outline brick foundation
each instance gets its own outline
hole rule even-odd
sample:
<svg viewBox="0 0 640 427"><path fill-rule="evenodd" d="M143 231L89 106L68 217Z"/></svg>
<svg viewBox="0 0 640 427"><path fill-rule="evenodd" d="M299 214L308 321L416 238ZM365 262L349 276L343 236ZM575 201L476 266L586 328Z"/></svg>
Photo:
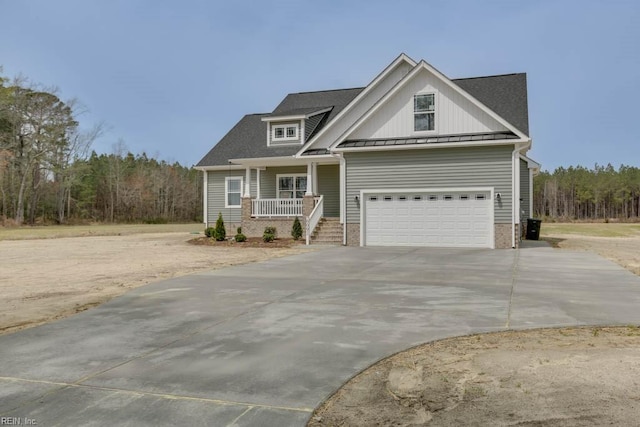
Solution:
<svg viewBox="0 0 640 427"><path fill-rule="evenodd" d="M282 238L287 238L291 237L292 226L295 218L293 217L288 217L284 218L250 218L242 220L242 232L248 237L262 237L265 227L276 227L277 233L277 237ZM304 229L305 227L304 218L299 218L300 221L303 228L303 239L304 237Z"/></svg>
<svg viewBox="0 0 640 427"><path fill-rule="evenodd" d="M347 241L346 246L360 246L360 224L357 223L353 224L346 224Z"/></svg>
<svg viewBox="0 0 640 427"><path fill-rule="evenodd" d="M495 249L505 249L512 248L512 225L507 223L508 224L495 224Z"/></svg>

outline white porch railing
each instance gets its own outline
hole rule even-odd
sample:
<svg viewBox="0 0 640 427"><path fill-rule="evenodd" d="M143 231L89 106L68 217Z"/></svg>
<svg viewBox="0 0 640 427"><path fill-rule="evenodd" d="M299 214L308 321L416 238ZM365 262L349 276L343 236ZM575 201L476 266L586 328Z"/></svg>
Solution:
<svg viewBox="0 0 640 427"><path fill-rule="evenodd" d="M257 217L268 217L291 216L303 216L303 199L299 198L297 199L256 199L252 200L252 216Z"/></svg>
<svg viewBox="0 0 640 427"><path fill-rule="evenodd" d="M323 215L323 195L321 195L315 199L315 204L314 208L311 213L306 219L306 245L310 245L310 240L311 234L319 222Z"/></svg>

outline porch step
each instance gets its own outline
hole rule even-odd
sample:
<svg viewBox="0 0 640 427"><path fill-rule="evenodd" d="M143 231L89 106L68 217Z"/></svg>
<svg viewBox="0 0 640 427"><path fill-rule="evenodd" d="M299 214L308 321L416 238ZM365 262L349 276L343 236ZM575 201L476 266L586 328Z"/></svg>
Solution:
<svg viewBox="0 0 640 427"><path fill-rule="evenodd" d="M338 218L321 218L311 237L312 243L333 244L341 244L343 240L343 227Z"/></svg>

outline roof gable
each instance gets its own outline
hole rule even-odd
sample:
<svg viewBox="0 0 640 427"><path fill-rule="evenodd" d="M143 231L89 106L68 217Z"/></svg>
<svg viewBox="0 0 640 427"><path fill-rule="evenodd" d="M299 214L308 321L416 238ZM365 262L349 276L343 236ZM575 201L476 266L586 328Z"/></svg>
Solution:
<svg viewBox="0 0 640 427"><path fill-rule="evenodd" d="M398 105L389 104L399 92L406 91L409 87L409 92L416 93L424 83L418 80L426 75L433 76L432 81L426 82L427 90L438 91L445 87L452 89L448 94L450 98L454 94L460 96L470 104L464 108L472 115L480 111L485 117L481 120L488 130L496 131L505 129L513 132L520 137L526 138L525 134L460 87L422 59L410 72L382 97L363 115L338 138L334 141L332 147L335 147L348 138L368 138L386 137L384 133L391 131L387 129L379 131L373 130L378 126L383 126L385 120L389 118L389 110L399 113L401 109L406 109L408 100L401 97ZM382 109L387 109L387 117L384 117L384 113L379 113L377 118L384 121L369 121L377 113ZM409 123L400 124L400 132L409 132ZM491 124L487 121L487 117L498 123L501 128ZM357 132L367 121L371 125L360 132ZM404 114L405 119L413 121L411 115ZM456 100L454 104L461 104L461 100ZM394 136L405 136L401 133ZM483 130L470 130L474 132ZM475 106L476 111L472 111Z"/></svg>

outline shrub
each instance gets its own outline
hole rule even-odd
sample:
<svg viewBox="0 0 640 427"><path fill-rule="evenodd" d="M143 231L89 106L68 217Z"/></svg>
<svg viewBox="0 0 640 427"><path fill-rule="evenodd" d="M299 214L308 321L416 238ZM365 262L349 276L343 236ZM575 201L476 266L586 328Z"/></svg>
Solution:
<svg viewBox="0 0 640 427"><path fill-rule="evenodd" d="M206 237L211 238L213 237L215 232L215 228L213 227L207 227L206 229L205 227L204 233Z"/></svg>
<svg viewBox="0 0 640 427"><path fill-rule="evenodd" d="M293 223L291 234L294 240L299 240L302 236L303 233L301 224L297 216L296 216Z"/></svg>
<svg viewBox="0 0 640 427"><path fill-rule="evenodd" d="M221 213L220 212L217 220L216 223L213 237L214 237L216 241L221 241L225 240L226 236L226 231Z"/></svg>
<svg viewBox="0 0 640 427"><path fill-rule="evenodd" d="M265 229L263 235L263 241L266 242L272 242L276 237L277 231L275 227L265 227Z"/></svg>
<svg viewBox="0 0 640 427"><path fill-rule="evenodd" d="M237 233L234 238L236 242L245 242L247 239L245 235L243 234L242 233L242 228L240 227L237 228Z"/></svg>

